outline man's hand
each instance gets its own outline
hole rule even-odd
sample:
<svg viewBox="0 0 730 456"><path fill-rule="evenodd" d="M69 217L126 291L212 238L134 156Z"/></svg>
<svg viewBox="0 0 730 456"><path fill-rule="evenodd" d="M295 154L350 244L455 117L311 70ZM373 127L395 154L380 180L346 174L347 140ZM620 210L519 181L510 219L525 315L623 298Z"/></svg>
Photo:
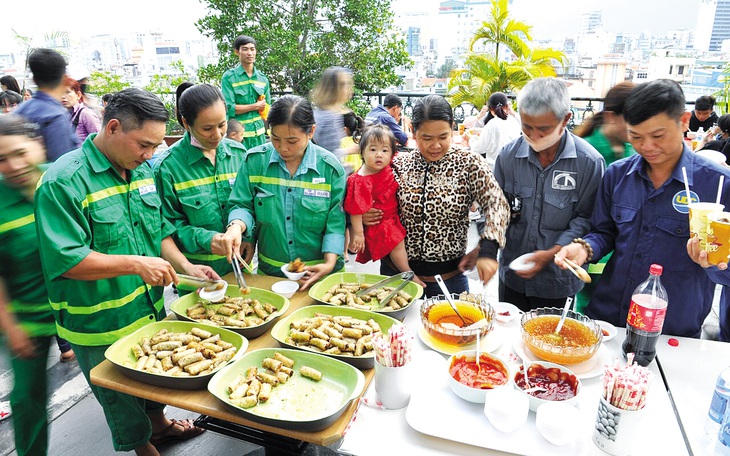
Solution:
<svg viewBox="0 0 730 456"><path fill-rule="evenodd" d="M497 260L490 258L479 258L476 262L477 271L478 271L480 279L483 285L486 285L492 278L496 272L498 268L498 264Z"/></svg>
<svg viewBox="0 0 730 456"><path fill-rule="evenodd" d="M581 266L587 261L588 253L583 245L578 243L572 243L561 248L558 252L554 259L555 264L562 269L568 269L563 260L566 258L571 260L579 266Z"/></svg>
<svg viewBox="0 0 730 456"><path fill-rule="evenodd" d="M216 233L213 237L211 241L210 252L215 255L226 256L228 253L233 251L233 244L235 239L231 236L226 236L226 233Z"/></svg>
<svg viewBox="0 0 730 456"><path fill-rule="evenodd" d="M266 105L266 100L264 99L260 100L255 103L253 105L255 111L260 111L264 109Z"/></svg>
<svg viewBox="0 0 730 456"><path fill-rule="evenodd" d="M707 252L701 249L699 239L700 238L696 236L688 240L687 247L687 252L691 259L702 267L706 268L714 266L708 262L707 257ZM727 262L724 262L717 264L718 270L726 270L728 266Z"/></svg>
<svg viewBox="0 0 730 456"><path fill-rule="evenodd" d="M559 250L559 246L549 250L535 250L529 260L535 265L528 270L520 271L515 271L515 274L522 278L527 279L532 278L545 268L547 264L555 260L555 253Z"/></svg>
<svg viewBox="0 0 730 456"><path fill-rule="evenodd" d="M224 253L228 262L230 263L234 254L237 252L241 252L242 235L246 228L244 222L238 223L231 223L224 234L221 242L231 247L230 249Z"/></svg>
<svg viewBox="0 0 730 456"><path fill-rule="evenodd" d="M365 212L362 216L363 225L368 226L375 225L379 224L383 217L383 211L379 209L372 208Z"/></svg>
<svg viewBox="0 0 730 456"><path fill-rule="evenodd" d="M478 256L480 249L478 245L477 247L463 256L457 268L462 272L466 272L472 270L475 266L477 262Z"/></svg>
<svg viewBox="0 0 730 456"><path fill-rule="evenodd" d="M221 280L221 278L210 266L204 265L193 264L189 264L183 272L186 274L204 279L217 280Z"/></svg>
<svg viewBox="0 0 730 456"><path fill-rule="evenodd" d="M137 256L137 273L143 280L146 283L153 286L166 286L177 280L177 277L173 267L169 262L161 258L155 257Z"/></svg>
<svg viewBox="0 0 730 456"><path fill-rule="evenodd" d="M254 254L255 248L255 244L248 242L242 242L240 248L241 256L246 263L250 265Z"/></svg>
<svg viewBox="0 0 730 456"><path fill-rule="evenodd" d="M306 273L304 277L298 281L300 284L300 290L306 290L310 286L315 283L320 279L330 273L334 269L334 264L329 266L326 262L321 264L310 266L306 266L305 269Z"/></svg>
<svg viewBox="0 0 730 456"><path fill-rule="evenodd" d="M7 330L6 335L11 352L16 356L25 359L31 359L36 357L36 347L32 340L28 335L26 331L19 326L13 325Z"/></svg>

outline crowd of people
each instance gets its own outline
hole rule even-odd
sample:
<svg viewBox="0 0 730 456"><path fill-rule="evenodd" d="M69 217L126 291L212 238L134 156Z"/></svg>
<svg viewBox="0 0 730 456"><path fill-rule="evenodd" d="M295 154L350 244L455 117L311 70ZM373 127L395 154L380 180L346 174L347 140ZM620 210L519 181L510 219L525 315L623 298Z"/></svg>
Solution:
<svg viewBox="0 0 730 456"><path fill-rule="evenodd" d="M176 92L176 115L185 135L161 154L154 154L165 138L168 113L158 96L133 87L103 97L103 115L85 104L84 85L68 77L65 58L50 49L37 49L27 59L38 91L24 101L16 81L2 77L0 129L0 325L11 352L14 383L10 399L17 454L48 454L48 434L45 360L53 337L58 337L63 359L75 358L105 414L115 450L155 456L159 445L198 436L203 431L188 420L169 420L162 405L92 385L88 377L111 344L140 327L165 317L163 287L177 283L178 272L215 280L229 273L234 256L250 263L256 254L259 273L283 277L282 266L298 258L306 264L300 290L343 268L348 250L360 262L379 261L384 276L412 270L427 297L441 294L437 275L454 294L470 290L465 272L475 269L482 284L498 277L500 299L525 310L558 305L582 292L578 311L623 327L634 288L647 276L651 263L663 264L669 302L664 333L698 338L713 301L715 285L730 286L727 264L710 265L696 238L689 239L687 184L693 201L714 201L719 178L723 175L722 202L730 206L730 169L693 152L683 138L694 122L713 118L698 101L694 112L686 112L682 88L670 80L618 84L606 94L603 110L574 133L568 130L571 103L566 84L555 78L536 78L518 92L515 111L504 93L494 93L473 126L479 133L456 145L453 108L442 95L430 95L416 101L410 119L404 115L402 99L392 93L362 119L346 106L353 93L353 73L337 66L324 71L310 98L287 94L272 102L269 81L256 67L256 40L240 35L233 44L240 63L223 75L220 85L183 83ZM595 285L589 289L565 268L564 258L590 266ZM721 339L730 340L725 293L721 300ZM726 115L717 120L717 142L726 143L730 122ZM468 243L475 211L479 216L476 247ZM511 265L528 253L523 269Z"/></svg>

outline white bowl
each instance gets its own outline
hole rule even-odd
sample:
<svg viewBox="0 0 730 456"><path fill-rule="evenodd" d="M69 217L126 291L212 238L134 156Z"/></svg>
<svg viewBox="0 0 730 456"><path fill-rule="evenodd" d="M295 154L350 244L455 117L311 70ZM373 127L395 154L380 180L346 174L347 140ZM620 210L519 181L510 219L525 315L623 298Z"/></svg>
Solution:
<svg viewBox="0 0 730 456"><path fill-rule="evenodd" d="M563 446L572 443L578 434L576 430L580 424L581 417L579 411L575 406L562 402L550 402L542 405L538 408L536 416L536 426L541 435L550 443L557 446Z"/></svg>
<svg viewBox="0 0 730 456"><path fill-rule="evenodd" d="M299 288L299 283L292 281L288 281L280 281L275 283L271 286L271 290L276 293L286 298L292 297Z"/></svg>
<svg viewBox="0 0 730 456"><path fill-rule="evenodd" d="M561 365L544 361L536 361L538 362L527 363L528 371L530 370L530 366L539 365L543 366L545 369L558 368L561 372L574 377L577 383L575 396L569 399L559 401L555 400L542 399L526 393L517 384L516 378L519 373L522 377L522 366L520 365L516 372L512 375L511 379L515 389L521 394L528 398L529 402L529 407L531 411L537 411L541 405L546 404L559 402L573 405L577 404L579 395L582 387L582 382L572 371ZM530 387L534 387L536 386L531 379L530 383Z"/></svg>
<svg viewBox="0 0 730 456"><path fill-rule="evenodd" d="M522 311L513 304L505 302L499 302L493 306L495 310L495 318L498 322L506 324L510 323L521 316L524 312Z"/></svg>
<svg viewBox="0 0 730 456"><path fill-rule="evenodd" d="M203 288L200 289L198 295L199 293L200 298L212 302L216 302L221 301L225 298L228 285L229 284L225 281L222 280L218 282L225 284L221 289L213 291L207 291Z"/></svg>
<svg viewBox="0 0 730 456"><path fill-rule="evenodd" d="M526 395L509 388L496 388L487 393L485 402L484 413L492 425L500 432L509 433L517 429L526 423L529 412L529 401Z"/></svg>
<svg viewBox="0 0 730 456"><path fill-rule="evenodd" d="M606 342L614 338L618 334L617 328L613 325L605 321L599 320L594 321L601 327L603 334L603 342Z"/></svg>
<svg viewBox="0 0 730 456"><path fill-rule="evenodd" d="M295 281L300 280L305 275L306 271L305 272L297 273L290 272L288 269L289 267L289 263L284 263L286 264L282 265L281 270L285 275L288 279Z"/></svg>
<svg viewBox="0 0 730 456"><path fill-rule="evenodd" d="M451 368L453 363L456 359L465 357L473 361L476 359L476 350L464 350L454 354L449 357L447 365L447 374L449 378L449 386L454 393L461 398L467 401L475 403L484 403L488 392L494 389L509 386L511 377L507 363L499 357L489 353L481 352L481 359L485 361L485 358L491 359L502 371L506 373L506 380L504 384L496 385L490 389L485 389L467 386L466 384L461 383L451 375ZM481 369L485 369L484 363Z"/></svg>
<svg viewBox="0 0 730 456"><path fill-rule="evenodd" d="M534 253L530 252L522 255L514 260L509 264L509 268L515 271L524 271L529 270L535 267L534 261L532 259Z"/></svg>

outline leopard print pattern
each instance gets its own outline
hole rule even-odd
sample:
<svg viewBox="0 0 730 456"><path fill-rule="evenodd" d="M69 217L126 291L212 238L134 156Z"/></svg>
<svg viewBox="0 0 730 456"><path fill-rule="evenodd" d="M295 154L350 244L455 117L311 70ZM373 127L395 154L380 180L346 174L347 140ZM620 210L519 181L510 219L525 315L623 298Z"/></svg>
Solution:
<svg viewBox="0 0 730 456"><path fill-rule="evenodd" d="M505 233L509 219L509 207L500 188L487 163L482 157L468 150L452 147L442 158L434 162L425 161L419 150L400 153L394 157L392 164L399 187L398 191L399 215L407 233L405 244L409 259L432 262L441 262L459 258L465 254L469 224L468 213L472 202L476 201L486 214L485 230L480 237L497 241L501 248L505 243Z"/></svg>

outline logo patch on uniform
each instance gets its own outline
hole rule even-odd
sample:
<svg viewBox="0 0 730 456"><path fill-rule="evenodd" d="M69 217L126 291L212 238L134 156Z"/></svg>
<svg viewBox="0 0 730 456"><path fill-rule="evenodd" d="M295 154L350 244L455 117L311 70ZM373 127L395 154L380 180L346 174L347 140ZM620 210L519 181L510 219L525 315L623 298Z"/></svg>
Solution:
<svg viewBox="0 0 730 456"><path fill-rule="evenodd" d="M689 214L689 206L690 201L688 201L687 194L685 190L681 190L674 195L672 199L672 205L676 211L682 214ZM695 203L700 201L699 197L694 191L690 190L690 194L691 202Z"/></svg>
<svg viewBox="0 0 730 456"><path fill-rule="evenodd" d="M235 183L236 179L235 177L231 177L230 179L229 177L229 183L230 187L233 187Z"/></svg>
<svg viewBox="0 0 730 456"><path fill-rule="evenodd" d="M576 190L576 178L577 172L554 170L553 173L551 185L552 189L559 190Z"/></svg>
<svg viewBox="0 0 730 456"><path fill-rule="evenodd" d="M324 198L328 198L330 197L330 193L329 191L321 190L308 189L304 189L303 194L304 196L308 196Z"/></svg>
<svg viewBox="0 0 730 456"><path fill-rule="evenodd" d="M156 193L156 188L155 184L149 184L139 188L140 197L141 196L150 193Z"/></svg>
<svg viewBox="0 0 730 456"><path fill-rule="evenodd" d="M315 184L325 183L326 181L326 179L322 177L312 178L312 183Z"/></svg>

